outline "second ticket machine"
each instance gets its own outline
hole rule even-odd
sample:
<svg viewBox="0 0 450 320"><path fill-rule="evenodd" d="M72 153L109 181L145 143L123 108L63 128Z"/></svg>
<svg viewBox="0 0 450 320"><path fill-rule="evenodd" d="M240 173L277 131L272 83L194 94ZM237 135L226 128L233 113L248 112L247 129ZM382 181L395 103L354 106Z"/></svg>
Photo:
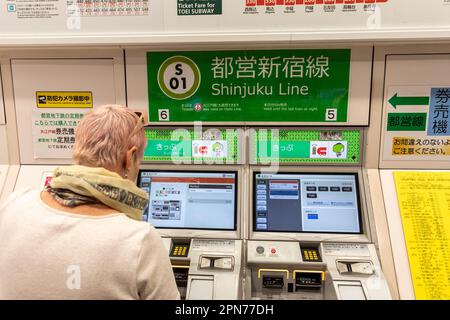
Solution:
<svg viewBox="0 0 450 320"><path fill-rule="evenodd" d="M321 164L293 166L281 166L275 172L264 166L251 166L249 176L250 210L249 237L246 250L246 298L251 299L391 299L390 292L381 267L376 248L376 239L370 207L370 200L364 168L358 164L350 165L342 165L338 160L328 159L329 164ZM321 152L334 153L324 142ZM328 144L345 143L331 140ZM312 155L315 142L310 142ZM360 157L355 153L355 159Z"/></svg>

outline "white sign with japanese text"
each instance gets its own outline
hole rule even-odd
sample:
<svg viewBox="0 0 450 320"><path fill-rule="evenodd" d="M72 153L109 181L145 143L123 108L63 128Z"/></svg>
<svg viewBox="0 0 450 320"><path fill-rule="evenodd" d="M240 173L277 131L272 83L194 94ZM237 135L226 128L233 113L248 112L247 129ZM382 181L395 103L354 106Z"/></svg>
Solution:
<svg viewBox="0 0 450 320"><path fill-rule="evenodd" d="M386 66L382 130L382 161L450 161L450 124L449 120L450 102L450 81L447 75L450 73L449 54L406 55L387 55Z"/></svg>
<svg viewBox="0 0 450 320"><path fill-rule="evenodd" d="M54 109L50 110L33 110L32 117L32 130L34 157L37 159L41 158L46 159L71 159L73 146L75 142L75 129L87 111L81 109L76 111L73 111L65 109Z"/></svg>
<svg viewBox="0 0 450 320"><path fill-rule="evenodd" d="M450 85L444 86L438 84L435 86L430 86L390 87L387 91L386 111L385 112L383 158L385 160L450 160L450 129L449 125L450 89Z"/></svg>

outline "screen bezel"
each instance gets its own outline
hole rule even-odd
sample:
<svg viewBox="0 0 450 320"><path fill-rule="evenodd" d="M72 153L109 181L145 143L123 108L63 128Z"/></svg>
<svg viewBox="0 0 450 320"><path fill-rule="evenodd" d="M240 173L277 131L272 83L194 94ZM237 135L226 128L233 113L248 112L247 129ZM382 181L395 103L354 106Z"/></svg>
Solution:
<svg viewBox="0 0 450 320"><path fill-rule="evenodd" d="M253 171L252 184L252 228L254 233L273 233L277 234L281 233L290 234L314 234L347 235L361 235L365 234L363 226L362 213L361 199L361 195L359 183L359 174L356 172L319 172L321 173L313 172L286 172L282 171L272 174L285 175L318 175L329 176L333 175L350 176L355 176L355 184L357 192L356 196L357 200L358 218L359 228L359 232L340 232L318 231L303 231L269 230L261 230L256 228L256 193L256 176L259 174L264 174L260 171Z"/></svg>
<svg viewBox="0 0 450 320"><path fill-rule="evenodd" d="M210 231L235 232L237 231L238 207L238 171L224 171L202 170L165 170L157 169L159 170L147 169L140 169L138 173L137 185L140 189L141 177L141 172L156 172L179 173L203 173L226 174L233 174L235 175L234 206L234 224L233 229L211 228L204 228L182 227L158 227L152 224L151 222L143 220L141 221L151 224L155 229L166 230L193 230L197 231L201 230Z"/></svg>

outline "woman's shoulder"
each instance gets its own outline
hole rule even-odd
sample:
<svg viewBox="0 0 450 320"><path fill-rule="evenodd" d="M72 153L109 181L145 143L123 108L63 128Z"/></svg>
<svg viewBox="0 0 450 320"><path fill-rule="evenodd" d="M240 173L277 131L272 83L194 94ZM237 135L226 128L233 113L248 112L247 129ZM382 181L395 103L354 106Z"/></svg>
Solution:
<svg viewBox="0 0 450 320"><path fill-rule="evenodd" d="M122 214L122 219L126 220L129 225L134 228L141 231L146 234L150 235L151 236L155 235L159 235L158 231L149 223L145 221L141 221L135 220L126 216Z"/></svg>
<svg viewBox="0 0 450 320"><path fill-rule="evenodd" d="M23 188L16 190L9 195L4 202L4 203L0 204L0 211L5 208L12 205L16 204L27 203L26 198L29 198L34 196L40 193L40 191L35 189L29 188Z"/></svg>
<svg viewBox="0 0 450 320"><path fill-rule="evenodd" d="M121 214L121 215L117 217L122 220L121 222L122 226L127 225L128 228L134 232L139 233L141 233L144 237L148 237L152 238L156 236L157 237L159 237L159 234L157 230L149 223L145 221L139 221L126 216L126 214Z"/></svg>

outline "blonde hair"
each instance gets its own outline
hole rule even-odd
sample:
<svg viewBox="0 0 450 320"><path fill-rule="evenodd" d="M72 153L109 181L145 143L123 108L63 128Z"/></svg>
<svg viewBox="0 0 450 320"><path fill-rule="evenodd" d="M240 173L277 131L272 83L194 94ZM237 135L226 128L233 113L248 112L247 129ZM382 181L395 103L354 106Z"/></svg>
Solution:
<svg viewBox="0 0 450 320"><path fill-rule="evenodd" d="M135 146L137 147L137 159L141 160L146 146L146 140L143 129L130 136L138 124L139 117L132 111L120 105L109 104L95 108L90 112L84 116L76 129L73 153L73 159L76 164L92 167L115 168L121 165L126 151Z"/></svg>

